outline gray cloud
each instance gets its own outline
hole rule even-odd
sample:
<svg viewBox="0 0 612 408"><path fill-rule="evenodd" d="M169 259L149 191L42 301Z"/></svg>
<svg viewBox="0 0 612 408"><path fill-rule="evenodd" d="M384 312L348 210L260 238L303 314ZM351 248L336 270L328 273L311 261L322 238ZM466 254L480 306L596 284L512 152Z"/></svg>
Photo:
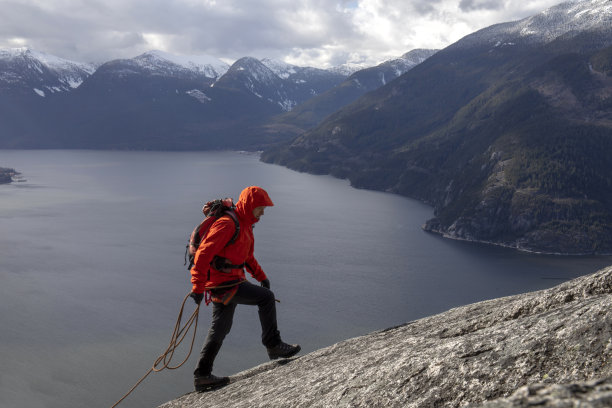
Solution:
<svg viewBox="0 0 612 408"><path fill-rule="evenodd" d="M500 10L504 8L504 3L497 0L461 0L459 4L459 8L463 11L486 10Z"/></svg>
<svg viewBox="0 0 612 408"><path fill-rule="evenodd" d="M231 60L246 56L277 58L304 65L323 66L335 65L349 61L366 61L373 64L392 57L396 57L414 48L441 48L469 33L490 24L507 21L537 8L541 10L554 4L557 0L508 0L499 3L493 0L387 0L383 2L375 0L150 0L0 0L0 48L25 46L77 61L105 61L116 58L129 58L155 48L178 54L207 54ZM474 17L470 12L483 10L491 13ZM511 3L512 7L502 7L506 3Z"/></svg>
<svg viewBox="0 0 612 408"><path fill-rule="evenodd" d="M438 7L442 0L430 0L432 1L424 0L420 0L422 1L407 2L406 5L410 7L419 15L428 15L436 12Z"/></svg>

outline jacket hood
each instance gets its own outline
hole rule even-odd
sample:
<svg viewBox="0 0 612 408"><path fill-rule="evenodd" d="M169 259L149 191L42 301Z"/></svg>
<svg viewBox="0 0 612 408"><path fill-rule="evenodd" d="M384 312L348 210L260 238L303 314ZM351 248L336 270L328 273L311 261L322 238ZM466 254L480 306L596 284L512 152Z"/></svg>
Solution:
<svg viewBox="0 0 612 408"><path fill-rule="evenodd" d="M265 206L272 206L274 205L267 192L263 188L255 186L251 186L244 189L240 195L236 207L236 212L243 217L253 223L257 222L259 220L253 216L253 211L256 207Z"/></svg>

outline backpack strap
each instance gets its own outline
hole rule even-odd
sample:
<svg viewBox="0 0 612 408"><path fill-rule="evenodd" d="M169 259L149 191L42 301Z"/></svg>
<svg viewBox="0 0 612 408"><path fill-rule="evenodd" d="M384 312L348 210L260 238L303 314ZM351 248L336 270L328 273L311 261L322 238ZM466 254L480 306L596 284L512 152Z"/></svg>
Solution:
<svg viewBox="0 0 612 408"><path fill-rule="evenodd" d="M239 235L240 231L240 225L236 215L233 209L231 210L226 211L224 215L228 215L234 222L235 226L235 231L232 237L226 246L231 244L235 242L237 239Z"/></svg>

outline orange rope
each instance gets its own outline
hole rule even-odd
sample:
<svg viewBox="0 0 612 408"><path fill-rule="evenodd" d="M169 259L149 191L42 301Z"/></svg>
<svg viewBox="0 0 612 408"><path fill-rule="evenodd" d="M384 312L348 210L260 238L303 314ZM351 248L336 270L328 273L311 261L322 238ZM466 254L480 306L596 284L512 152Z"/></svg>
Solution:
<svg viewBox="0 0 612 408"><path fill-rule="evenodd" d="M200 305L198 305L193 313L181 329L181 322L186 301L191 295L187 294L184 299L168 346L164 352L158 357L153 365L141 379L137 381L135 385L120 399L110 408L114 408L128 396L153 372L159 372L166 368L172 370L177 369L184 365L191 355L195 341L197 331L197 327ZM171 361L177 348L184 340L191 327L195 322L195 324L189 352L183 361L179 364L175 366L170 366ZM163 365L159 365L163 362Z"/></svg>

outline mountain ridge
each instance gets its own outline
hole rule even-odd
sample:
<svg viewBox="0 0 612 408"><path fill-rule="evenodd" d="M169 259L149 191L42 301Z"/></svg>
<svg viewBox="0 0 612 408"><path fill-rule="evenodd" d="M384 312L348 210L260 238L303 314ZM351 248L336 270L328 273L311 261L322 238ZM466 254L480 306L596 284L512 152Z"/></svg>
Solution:
<svg viewBox="0 0 612 408"><path fill-rule="evenodd" d="M32 83L40 88L35 88L38 95L44 97L46 92L68 92L77 87L90 75L95 71L95 66L91 64L81 63L63 59L49 54L24 48L16 48L12 49L0 49L0 90L6 92L11 90L11 84ZM10 61L15 61L17 66L11 66ZM22 77L22 73L27 73L27 77Z"/></svg>
<svg viewBox="0 0 612 408"><path fill-rule="evenodd" d="M415 49L406 53L399 58L384 62L376 66L363 69L353 73L343 82L321 94L317 95L301 104L291 111L272 119L271 125L279 125L292 126L291 134L301 133L318 124L326 117L354 101L368 92L377 89L418 65L437 52L437 50Z"/></svg>
<svg viewBox="0 0 612 408"><path fill-rule="evenodd" d="M495 47L506 45L512 45L506 42L510 39L519 39L523 42L530 43L546 43L569 33L580 31L587 31L601 28L608 25L612 11L612 4L607 0L585 0L581 1L571 0L549 8L538 14L516 21L497 24L477 31L468 35L451 46L456 47L471 47L477 45L489 45L494 44Z"/></svg>
<svg viewBox="0 0 612 408"><path fill-rule="evenodd" d="M612 199L610 195L612 162L607 152L612 151L612 139L609 70L612 40L612 18L607 1L565 2L538 15L506 26L507 37L499 37L499 25L483 29L438 52L392 82L369 93L325 119L319 126L299 136L286 145L266 150L262 156L263 161L284 165L297 170L348 178L355 187L383 190L416 198L434 206L435 219L427 221L425 229L451 238L491 243L534 252L574 254L612 253ZM543 36L519 42L521 31L507 28L527 26L525 22L537 21L541 26L551 15L550 26L556 24L556 16L570 10L580 17L592 12L595 5L606 9L599 17L600 29L592 30L592 20L584 20L588 30L582 31L562 20L564 31L555 39Z"/></svg>
<svg viewBox="0 0 612 408"><path fill-rule="evenodd" d="M83 70L75 63L25 48L4 50L0 56L0 144L2 148L64 148L181 150L192 149L221 149L260 150L286 139L286 134L260 130L269 118L287 111L343 81L347 76L334 71L293 65L245 57L230 65L210 56L178 56L154 50L129 59L117 59ZM75 75L82 75L77 79L63 83L55 67L61 62L70 63ZM55 63L54 67L38 60L36 56Z"/></svg>

